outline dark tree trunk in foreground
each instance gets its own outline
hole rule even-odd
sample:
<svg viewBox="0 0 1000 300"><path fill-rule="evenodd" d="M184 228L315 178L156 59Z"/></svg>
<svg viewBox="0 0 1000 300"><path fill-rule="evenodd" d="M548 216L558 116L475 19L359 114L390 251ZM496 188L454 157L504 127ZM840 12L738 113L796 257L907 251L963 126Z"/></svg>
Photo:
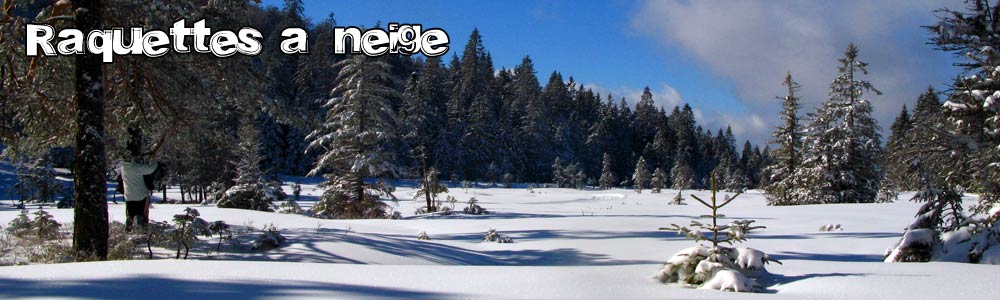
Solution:
<svg viewBox="0 0 1000 300"><path fill-rule="evenodd" d="M77 260L84 260L92 258L107 260L109 230L108 219L108 209L106 201L106 157L104 141L104 105L102 79L102 61L99 55L86 54L75 56L75 87L76 123L74 175L75 200L73 248L77 254ZM101 12L104 4L102 0L75 0L76 22L77 28L83 32L100 29Z"/></svg>

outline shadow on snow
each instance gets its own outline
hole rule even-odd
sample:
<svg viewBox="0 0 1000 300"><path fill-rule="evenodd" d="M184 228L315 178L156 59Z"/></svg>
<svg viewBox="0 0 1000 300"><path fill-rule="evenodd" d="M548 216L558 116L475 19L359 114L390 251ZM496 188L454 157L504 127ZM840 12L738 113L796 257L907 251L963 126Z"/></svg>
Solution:
<svg viewBox="0 0 1000 300"><path fill-rule="evenodd" d="M322 282L298 281L286 281L277 283L269 281L242 281L238 282L207 280L203 281L180 279L146 275L138 275L125 278L120 278L74 281L52 280L41 281L9 279L0 279L0 298L6 299L29 298L56 298L125 300L130 299L241 299L282 298L311 293L327 297L396 299L411 298L455 298L450 294L422 292L396 288Z"/></svg>
<svg viewBox="0 0 1000 300"><path fill-rule="evenodd" d="M561 248L548 250L532 249L510 250L476 250L444 244L438 242L466 242L472 244L494 245L501 248L508 245L482 242L483 233L430 236L435 240L427 241L417 240L412 236L349 232L345 234L344 230L322 228L318 230L298 230L282 232L292 243L276 251L261 253L239 254L221 259L231 260L317 262L366 264L367 262L325 251L317 244L324 243L344 243L395 256L414 258L432 263L447 265L545 266L608 265L649 264L662 263L658 261L636 260L616 260L604 254L586 253L574 248ZM626 238L679 238L674 233L660 231L638 232L560 231L543 230L539 231L509 231L500 233L514 238L515 242L528 241L536 239L603 239Z"/></svg>

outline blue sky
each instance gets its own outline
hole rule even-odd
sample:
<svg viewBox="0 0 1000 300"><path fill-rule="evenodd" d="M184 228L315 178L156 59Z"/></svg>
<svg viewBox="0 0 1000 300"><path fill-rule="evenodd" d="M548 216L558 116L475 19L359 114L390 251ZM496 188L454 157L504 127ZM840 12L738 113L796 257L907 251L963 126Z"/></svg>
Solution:
<svg viewBox="0 0 1000 300"><path fill-rule="evenodd" d="M942 7L960 8L961 0L839 1L541 1L306 1L306 15L315 21L323 20L332 12L339 26L360 25L371 27L378 22L418 23L447 30L452 41L450 53L460 53L472 29L478 28L497 68L512 68L526 55L531 55L543 84L554 70L604 94L610 93L634 102L645 85L653 89L656 102L669 109L680 103L689 103L695 108L700 124L713 129L730 124L740 139L751 139L754 143L767 142L781 104L773 97L785 94L780 84L786 71L791 71L803 87L804 114L825 99L828 83L836 74L836 62L850 41L860 46L862 59L871 64L869 80L885 94L870 97L882 127L887 128L903 103L912 103L928 85L940 86L956 74L950 57L925 45L928 35L919 26L934 23L933 10ZM281 6L281 0L264 0L264 5Z"/></svg>

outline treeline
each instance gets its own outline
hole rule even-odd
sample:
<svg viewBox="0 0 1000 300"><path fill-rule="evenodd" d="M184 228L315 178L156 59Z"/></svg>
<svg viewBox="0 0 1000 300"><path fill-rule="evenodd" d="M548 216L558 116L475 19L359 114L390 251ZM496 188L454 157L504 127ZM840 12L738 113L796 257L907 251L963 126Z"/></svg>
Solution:
<svg viewBox="0 0 1000 300"><path fill-rule="evenodd" d="M998 218L996 206L1000 199L1000 98L997 40L996 29L1000 23L1000 7L983 0L968 0L966 10L939 9L939 23L923 27L930 33L930 43L938 50L952 53L963 72L942 92L929 87L916 100L912 111L905 106L891 126L891 133L883 149L878 124L871 118L872 106L865 95L880 93L872 83L863 79L868 65L859 58L858 49L851 44L839 61L838 74L829 86L829 98L813 112L799 116L798 86L789 74L786 79L787 94L781 98L783 103L779 126L775 129L773 142L777 147L772 154L773 163L764 170L770 175L764 188L770 205L891 202L896 199L900 191L919 191L911 200L924 203L911 229L953 230L971 223L972 217L963 213L962 197L963 193L978 193L979 203L971 207L974 214L991 212L994 221Z"/></svg>
<svg viewBox="0 0 1000 300"><path fill-rule="evenodd" d="M666 183L677 188L705 188L708 174L714 171L726 177L727 188L739 189L759 187L760 170L766 163L766 150L747 142L738 145L730 129L709 130L697 125L691 108L686 105L666 110L656 105L648 87L634 106L627 104L626 99L597 93L554 71L541 86L532 60L526 56L516 68L496 70L479 32L474 29L463 51L455 51L447 62L437 58L386 56L375 59L388 65L385 86L393 91L386 94L386 109L393 110L392 125L385 128L386 139L378 145L397 169L386 176L401 178L423 178L423 172L434 167L448 181L521 182L558 182L563 169L567 169L590 185L598 185L606 153L616 181L611 186L630 186L637 161L643 157L650 171L661 169L667 174ZM333 96L345 57L331 54L334 18L314 23L302 16L301 1L287 1L284 8L252 8L251 23L270 38L255 66L263 76L264 95L280 109L259 111L253 119L258 129L263 159L261 169L270 174L304 175L315 167L317 157L324 154L325 149L309 149L307 135L324 126L314 121L323 119L326 110L321 105ZM308 55L288 55L276 50L280 30L287 27L307 27L312 39ZM225 180L222 175L213 180L199 179L203 182Z"/></svg>
<svg viewBox="0 0 1000 300"><path fill-rule="evenodd" d="M769 152L749 142L738 143L729 127L715 130L699 127L689 106L666 108L657 106L648 87L639 100L598 93L554 71L542 82L527 55L517 67L497 70L479 32L474 30L464 49L455 49L450 57L443 59L389 55L372 60L387 64L384 97L391 124L379 128L377 146L393 170L379 176L387 178L423 178L426 171L436 169L444 180L493 182L582 183L593 186L631 186L640 158L661 185L683 188L705 188L709 172L717 172L728 189L759 188ZM104 140L109 177L124 154L130 128L142 133L147 149L169 168L163 186L181 186L183 201L202 201L236 183L242 170L253 170L264 181L276 181L279 175L327 174L319 160L336 146L315 139L327 125L329 99L339 97L336 91L350 57L332 54L334 17L316 21L304 18L302 1L287 0L282 8L264 7L241 1L200 3L178 1L167 6L106 5L102 11L101 26L132 26L139 24L162 30L178 18L205 18L213 29L234 29L251 25L266 36L261 56L218 59L210 56L170 54L156 59L127 55L104 67ZM53 165L69 167L73 161L55 158L74 142L74 126L63 126L76 112L71 106L54 105L74 99L73 57L49 57L33 62L14 53L23 53L23 45L7 39L3 53L13 64L4 64L4 105L0 114L7 157L36 169ZM19 22L44 22L60 28L76 25L50 16L67 12L68 3L24 2L14 6L12 22L4 23L5 34L24 34ZM309 54L290 55L280 52L280 30L291 27L308 28L310 40ZM244 144L259 144L258 158L246 159ZM258 161L257 166L239 166L246 161ZM258 132L244 134L249 124Z"/></svg>

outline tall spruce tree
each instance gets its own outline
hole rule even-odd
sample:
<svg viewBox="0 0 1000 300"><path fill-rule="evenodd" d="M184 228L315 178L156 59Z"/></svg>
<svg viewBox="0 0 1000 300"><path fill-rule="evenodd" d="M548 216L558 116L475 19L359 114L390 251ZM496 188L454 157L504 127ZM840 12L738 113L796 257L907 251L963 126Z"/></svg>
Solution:
<svg viewBox="0 0 1000 300"><path fill-rule="evenodd" d="M322 175L326 180L322 185L326 190L312 210L316 215L324 217L347 218L379 218L385 215L384 205L379 200L380 196L391 195L391 189L382 182L367 182L365 178L396 175L396 168L390 156L381 146L396 133L394 123L395 114L390 104L390 98L401 96L393 86L396 79L391 75L389 64L379 58L356 55L339 63L340 73L337 79L338 83L331 93L334 97L325 104L327 114L322 126L310 134L311 148L323 151L310 175Z"/></svg>
<svg viewBox="0 0 1000 300"><path fill-rule="evenodd" d="M909 166L903 161L907 160L904 153L911 147L911 143L913 136L913 124L907 106L903 105L902 110L892 124L890 134L886 144L886 152L884 164L885 172L884 184L888 183L898 190L902 189L906 190L914 188L916 182L909 179L907 173Z"/></svg>
<svg viewBox="0 0 1000 300"><path fill-rule="evenodd" d="M669 118L675 133L677 142L676 153L674 156L674 163L670 174L673 188L678 189L689 189L695 187L695 174L694 165L696 162L695 155L697 147L694 126L693 112L687 104L682 111L676 107Z"/></svg>
<svg viewBox="0 0 1000 300"><path fill-rule="evenodd" d="M412 76L405 85L398 127L401 131L409 155L415 163L416 172L408 172L423 178L428 178L426 173L436 162L436 156L435 143L442 132L445 121L444 111L447 100L446 74L439 57L430 57L424 63L419 73Z"/></svg>
<svg viewBox="0 0 1000 300"><path fill-rule="evenodd" d="M797 113L800 106L796 93L800 88L799 84L792 79L792 75L788 72L783 84L787 89L786 96L777 98L782 100L782 110L780 114L781 124L774 130L772 142L779 147L773 152L775 164L768 166L763 173L769 174L768 183L764 188L765 194L769 205L784 205L793 204L795 200L792 193L796 189L794 177L801 163L801 137Z"/></svg>
<svg viewBox="0 0 1000 300"><path fill-rule="evenodd" d="M485 49L482 38L478 30L474 29L464 50L457 70L451 70L456 75L453 87L451 100L456 107L450 107L448 112L461 114L461 127L453 131L459 135L451 137L458 139L462 163L456 165L461 167L460 174L469 179L482 179L485 172L484 167L492 162L495 144L493 139L496 135L496 119L492 87L494 70L492 64L491 57Z"/></svg>
<svg viewBox="0 0 1000 300"><path fill-rule="evenodd" d="M880 162L882 153L878 123L871 115L872 107L869 101L863 98L864 92L874 92L880 94L870 82L860 79L858 75L867 74L867 63L858 60L858 49L850 43L838 68L839 74L830 86L829 99L818 113L814 121L821 123L806 137L815 151L805 152L824 168L803 169L805 173L801 175L814 183L827 181L819 185L798 186L797 189L805 189L805 195L813 201L821 203L870 203L875 201L880 185L882 171Z"/></svg>

